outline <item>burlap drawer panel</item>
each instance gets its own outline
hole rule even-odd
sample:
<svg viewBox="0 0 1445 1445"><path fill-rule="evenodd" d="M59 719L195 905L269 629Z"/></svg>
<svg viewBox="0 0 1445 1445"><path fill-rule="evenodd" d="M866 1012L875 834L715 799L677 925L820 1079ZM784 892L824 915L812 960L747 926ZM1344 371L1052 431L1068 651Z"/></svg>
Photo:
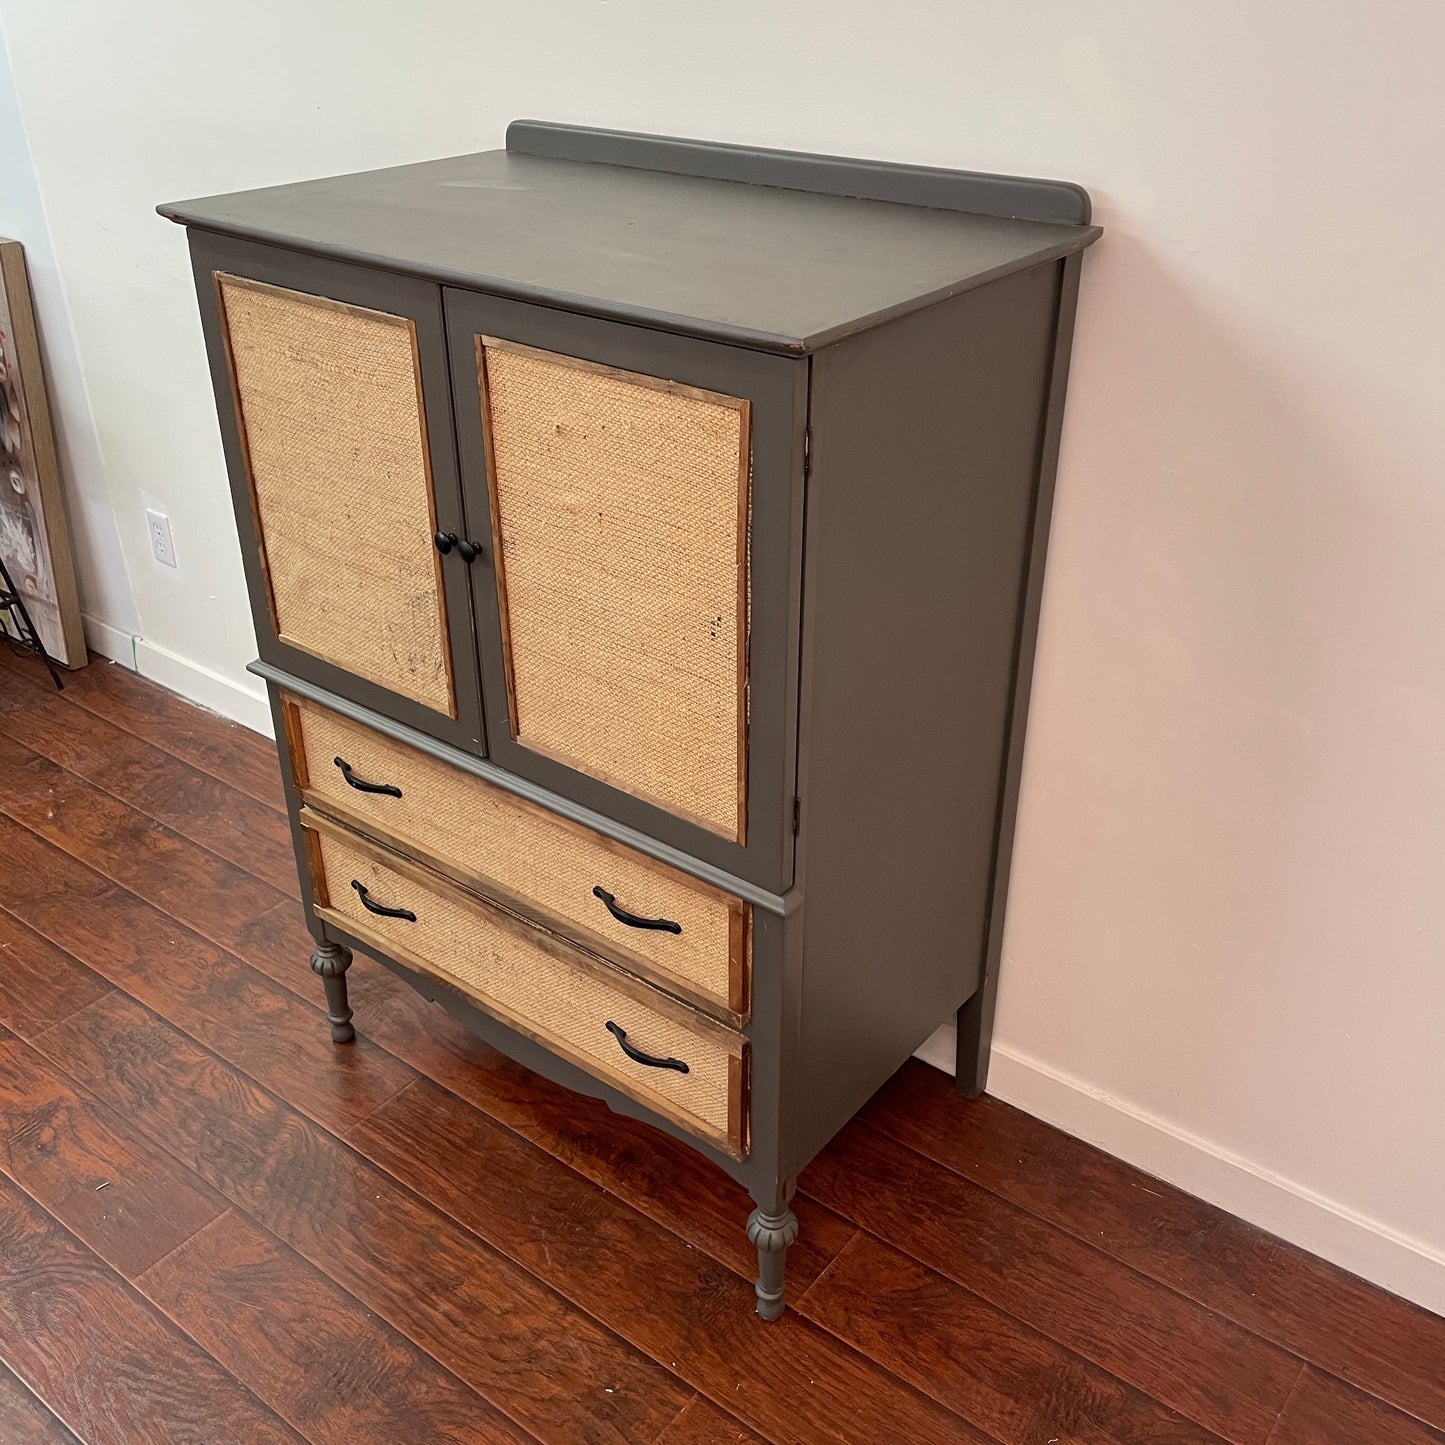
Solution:
<svg viewBox="0 0 1445 1445"><path fill-rule="evenodd" d="M461 986L482 1004L594 1073L720 1142L737 1134L742 1036L729 1040L718 1024L701 1032L668 1011L648 1006L634 995L641 985L627 989L565 958L565 945L528 936L534 931L479 904L472 905L388 866L378 856L329 830L312 833L319 859L326 903L357 934L394 947L404 962L408 953ZM604 1025L610 1019L626 1030L629 1043L653 1056L682 1058L689 1066L689 1073L646 1067L629 1060ZM365 909L352 881L361 881L376 904L412 910L417 922L376 916Z"/></svg>
<svg viewBox="0 0 1445 1445"><path fill-rule="evenodd" d="M309 701L287 698L296 720L291 746L301 753L299 775L309 797L391 840L431 857L487 890L487 883L576 927L577 931L645 964L708 1000L741 1015L747 1011L749 966L748 905L660 863L548 813L462 771ZM636 929L617 922L592 891L599 885L615 896L618 907L641 916L676 921L681 933ZM348 785L334 760L341 756L360 779L400 787L402 797L366 793Z"/></svg>

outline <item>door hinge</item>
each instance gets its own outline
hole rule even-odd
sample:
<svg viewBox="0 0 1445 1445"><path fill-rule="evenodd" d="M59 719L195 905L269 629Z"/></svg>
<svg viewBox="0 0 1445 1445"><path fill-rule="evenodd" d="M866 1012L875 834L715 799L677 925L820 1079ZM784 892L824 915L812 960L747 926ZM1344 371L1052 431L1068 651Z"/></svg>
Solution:
<svg viewBox="0 0 1445 1445"><path fill-rule="evenodd" d="M805 480L810 474L811 468L811 427L805 425L803 441L803 471Z"/></svg>
<svg viewBox="0 0 1445 1445"><path fill-rule="evenodd" d="M792 829L794 836L798 835L800 831L801 801L799 797L795 796L793 803L793 808Z"/></svg>

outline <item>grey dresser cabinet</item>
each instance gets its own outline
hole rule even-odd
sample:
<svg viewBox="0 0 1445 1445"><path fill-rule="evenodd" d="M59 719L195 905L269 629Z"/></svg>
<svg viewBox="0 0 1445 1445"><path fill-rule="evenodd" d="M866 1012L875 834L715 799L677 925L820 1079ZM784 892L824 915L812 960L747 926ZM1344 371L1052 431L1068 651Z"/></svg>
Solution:
<svg viewBox="0 0 1445 1445"><path fill-rule="evenodd" d="M1096 237L1085 192L1072 185L516 121L504 150L164 206L188 234L265 680L270 692L307 913L335 1040L353 1037L344 973L360 947L526 1066L687 1141L752 1194L760 1315L781 1314L796 1175L939 1024L958 1012L960 1091L976 1095L984 1080L1037 613L1081 254Z"/></svg>

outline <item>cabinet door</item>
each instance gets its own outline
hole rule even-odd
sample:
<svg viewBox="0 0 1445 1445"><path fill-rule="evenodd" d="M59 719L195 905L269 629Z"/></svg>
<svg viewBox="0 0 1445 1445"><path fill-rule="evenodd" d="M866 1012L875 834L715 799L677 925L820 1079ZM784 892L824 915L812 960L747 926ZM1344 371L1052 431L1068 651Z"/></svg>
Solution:
<svg viewBox="0 0 1445 1445"><path fill-rule="evenodd" d="M792 682L797 482L801 479L802 363L468 293L447 292L448 323L468 514L490 520L492 596L481 636L488 731L497 762L733 870L778 886L791 859L791 725L786 708Z"/></svg>
<svg viewBox="0 0 1445 1445"><path fill-rule="evenodd" d="M440 289L425 282L197 234L193 255L262 655L277 665L451 741L479 749L482 735L465 549L437 550L436 534L463 535L448 390Z"/></svg>

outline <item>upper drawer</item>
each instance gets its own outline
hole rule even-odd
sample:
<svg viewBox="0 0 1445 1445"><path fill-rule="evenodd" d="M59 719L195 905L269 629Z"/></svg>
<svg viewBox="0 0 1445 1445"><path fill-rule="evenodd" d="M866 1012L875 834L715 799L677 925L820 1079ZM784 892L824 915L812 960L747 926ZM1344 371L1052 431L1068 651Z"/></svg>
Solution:
<svg viewBox="0 0 1445 1445"><path fill-rule="evenodd" d="M750 971L750 905L345 717L300 698L284 696L283 711L295 779L304 800L405 851L421 855L451 875L616 962L740 1020L747 1015Z"/></svg>
<svg viewBox="0 0 1445 1445"><path fill-rule="evenodd" d="M497 763L778 892L790 882L796 682L797 564L806 368L799 362L451 290L446 305L466 509L473 525L490 520L489 560L474 574L490 750Z"/></svg>
<svg viewBox="0 0 1445 1445"><path fill-rule="evenodd" d="M437 552L434 536L461 527L438 289L420 282L198 235L193 242L202 306L263 655L313 679L465 746L478 746L480 719L469 587L463 558Z"/></svg>

